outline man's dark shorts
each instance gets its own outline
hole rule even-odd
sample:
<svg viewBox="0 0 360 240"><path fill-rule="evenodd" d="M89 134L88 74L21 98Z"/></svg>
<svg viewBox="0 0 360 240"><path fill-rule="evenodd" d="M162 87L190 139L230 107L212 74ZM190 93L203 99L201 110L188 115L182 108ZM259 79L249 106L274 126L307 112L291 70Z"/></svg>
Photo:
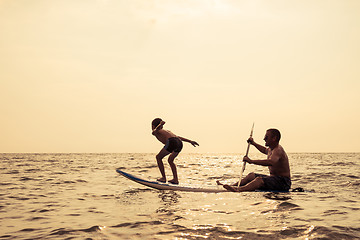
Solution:
<svg viewBox="0 0 360 240"><path fill-rule="evenodd" d="M177 152L178 153L182 150L183 146L183 145L182 141L178 138L177 137L173 137L168 139L165 146L164 145L164 149L171 153L173 152Z"/></svg>
<svg viewBox="0 0 360 240"><path fill-rule="evenodd" d="M291 180L289 177L277 176L269 176L261 174L255 174L256 177L261 177L264 183L264 186L259 190L276 191L289 191L289 190L291 187Z"/></svg>

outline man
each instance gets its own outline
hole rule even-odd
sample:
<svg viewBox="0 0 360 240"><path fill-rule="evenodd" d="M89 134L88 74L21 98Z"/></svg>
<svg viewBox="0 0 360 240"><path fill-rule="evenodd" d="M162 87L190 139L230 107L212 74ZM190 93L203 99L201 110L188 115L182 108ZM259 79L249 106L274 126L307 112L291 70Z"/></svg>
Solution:
<svg viewBox="0 0 360 240"><path fill-rule="evenodd" d="M268 166L270 174L270 176L265 175L261 174L251 173L241 180L240 187L237 187L238 183L231 185L223 185L224 189L225 188L230 191L237 192L260 190L277 191L288 191L291 186L291 177L288 157L284 149L279 143L281 136L279 130L275 129L268 129L264 138L265 143L265 147L255 142L251 136L247 141L254 146L261 152L268 155L266 160L253 160L246 156L242 160L250 164L254 164L264 166ZM217 183L220 185L222 185L219 181Z"/></svg>

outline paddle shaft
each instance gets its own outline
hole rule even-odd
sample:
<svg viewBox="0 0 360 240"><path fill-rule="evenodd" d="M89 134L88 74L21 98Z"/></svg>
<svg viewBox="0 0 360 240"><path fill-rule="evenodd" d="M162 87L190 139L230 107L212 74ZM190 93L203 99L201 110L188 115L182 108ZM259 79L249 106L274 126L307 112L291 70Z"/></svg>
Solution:
<svg viewBox="0 0 360 240"><path fill-rule="evenodd" d="M245 170L246 162L243 162L242 167L240 174L239 182L238 183L238 187L239 187L241 182L244 170ZM249 152L250 146L252 144L248 143L246 154L245 156L247 157ZM253 123L250 135L251 138L253 134L254 123Z"/></svg>

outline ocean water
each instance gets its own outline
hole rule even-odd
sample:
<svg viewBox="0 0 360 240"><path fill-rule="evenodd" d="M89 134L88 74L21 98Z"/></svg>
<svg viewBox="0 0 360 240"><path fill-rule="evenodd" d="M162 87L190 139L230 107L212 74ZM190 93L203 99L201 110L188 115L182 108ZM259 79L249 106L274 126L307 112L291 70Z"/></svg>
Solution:
<svg viewBox="0 0 360 240"><path fill-rule="evenodd" d="M165 191L154 190L130 181L115 172L116 168L150 180L156 179L159 175L154 154L0 154L0 239L360 239L360 153L297 153L289 154L291 164L293 188L300 187L305 188L306 192L272 193L261 192L239 193L200 193ZM208 186L214 186L217 179L229 183L238 181L241 155L233 154L188 154L182 153L176 161L179 175L180 184ZM244 173L254 172L267 173L267 168L248 164ZM167 174L170 179L171 171L165 160Z"/></svg>

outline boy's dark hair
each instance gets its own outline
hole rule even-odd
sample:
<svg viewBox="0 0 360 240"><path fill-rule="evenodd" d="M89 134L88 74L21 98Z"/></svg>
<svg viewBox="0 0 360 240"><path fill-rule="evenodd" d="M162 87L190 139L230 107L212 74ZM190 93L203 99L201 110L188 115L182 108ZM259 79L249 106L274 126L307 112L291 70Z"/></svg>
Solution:
<svg viewBox="0 0 360 240"><path fill-rule="evenodd" d="M281 138L281 134L279 130L277 129L271 128L273 129L268 129L269 133L270 131L273 137L276 137L277 141L279 142Z"/></svg>
<svg viewBox="0 0 360 240"><path fill-rule="evenodd" d="M161 123L162 119L160 118L155 118L152 122L152 126L156 127Z"/></svg>

